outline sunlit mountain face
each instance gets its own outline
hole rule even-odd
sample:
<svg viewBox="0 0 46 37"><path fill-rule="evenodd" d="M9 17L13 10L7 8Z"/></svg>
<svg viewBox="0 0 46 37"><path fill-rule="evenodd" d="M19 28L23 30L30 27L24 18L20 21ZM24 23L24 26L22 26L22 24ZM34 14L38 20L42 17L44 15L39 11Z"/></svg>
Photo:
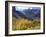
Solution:
<svg viewBox="0 0 46 37"><path fill-rule="evenodd" d="M40 18L40 7L25 7L13 6L12 8L12 12L13 16L15 16L17 18L21 18L32 19Z"/></svg>

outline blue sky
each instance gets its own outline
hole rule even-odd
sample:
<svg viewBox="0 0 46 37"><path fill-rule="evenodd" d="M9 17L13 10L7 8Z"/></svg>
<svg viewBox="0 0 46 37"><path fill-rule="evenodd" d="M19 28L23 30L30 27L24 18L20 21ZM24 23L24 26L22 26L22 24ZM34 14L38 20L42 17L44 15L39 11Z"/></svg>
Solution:
<svg viewBox="0 0 46 37"><path fill-rule="evenodd" d="M34 9L40 9L40 7L22 7L16 6L16 10L21 11L25 10L23 9L29 9L27 8Z"/></svg>
<svg viewBox="0 0 46 37"><path fill-rule="evenodd" d="M16 10L23 11L25 9L29 9L26 7L16 7Z"/></svg>

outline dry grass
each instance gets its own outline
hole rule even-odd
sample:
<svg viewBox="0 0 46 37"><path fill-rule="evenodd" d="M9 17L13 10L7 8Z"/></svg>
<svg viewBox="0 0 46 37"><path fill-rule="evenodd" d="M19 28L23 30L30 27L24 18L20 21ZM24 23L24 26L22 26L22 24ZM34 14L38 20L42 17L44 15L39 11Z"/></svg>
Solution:
<svg viewBox="0 0 46 37"><path fill-rule="evenodd" d="M16 19L14 16L12 19L12 29L15 30L27 30L36 29L40 29L40 21L33 21L26 19Z"/></svg>

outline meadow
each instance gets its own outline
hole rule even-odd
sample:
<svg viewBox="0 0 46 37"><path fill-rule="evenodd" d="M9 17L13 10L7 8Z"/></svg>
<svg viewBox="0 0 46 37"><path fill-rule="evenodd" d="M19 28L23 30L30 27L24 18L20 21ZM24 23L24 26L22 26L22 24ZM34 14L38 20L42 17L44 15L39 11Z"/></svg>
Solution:
<svg viewBox="0 0 46 37"><path fill-rule="evenodd" d="M22 18L20 19L15 18L17 17L12 16L12 30L31 30L40 29L40 20L30 20Z"/></svg>

